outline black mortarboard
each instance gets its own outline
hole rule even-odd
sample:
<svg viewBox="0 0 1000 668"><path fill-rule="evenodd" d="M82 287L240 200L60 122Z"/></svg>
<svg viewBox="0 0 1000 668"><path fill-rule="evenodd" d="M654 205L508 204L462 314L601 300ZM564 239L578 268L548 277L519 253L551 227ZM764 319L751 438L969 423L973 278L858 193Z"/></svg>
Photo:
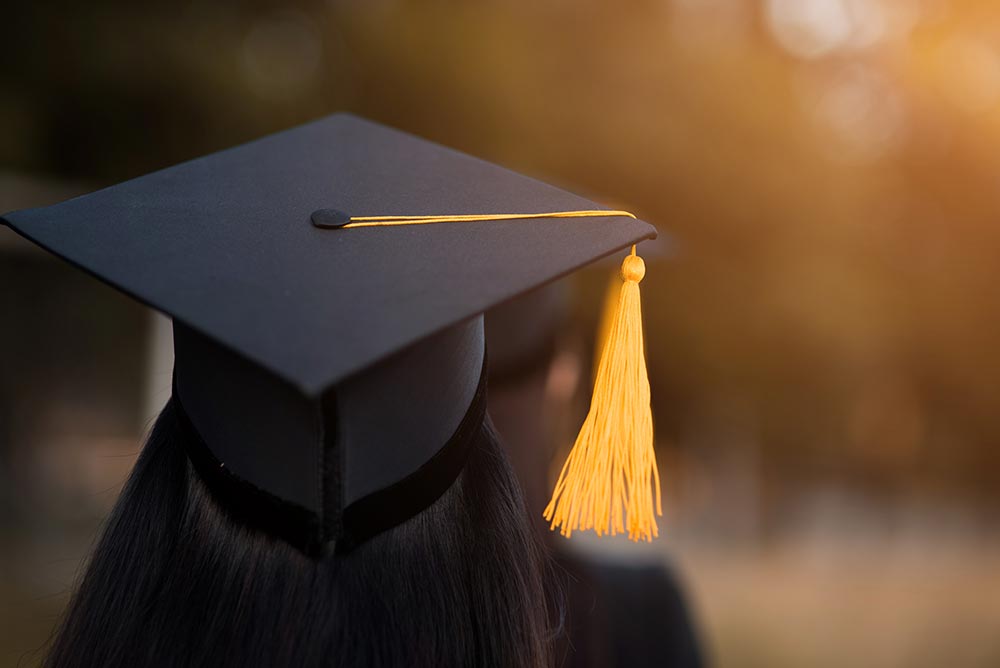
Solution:
<svg viewBox="0 0 1000 668"><path fill-rule="evenodd" d="M306 548L351 545L420 512L446 490L462 468L462 441L482 420L484 341L481 314L487 309L566 274L591 261L656 235L652 227L631 217L600 214L589 201L474 158L354 116L339 114L51 206L7 213L2 220L31 241L173 318L175 331L174 395L182 424L201 445L190 456L223 502ZM349 216L413 216L517 214L590 211L589 217L488 221L333 230Z"/></svg>

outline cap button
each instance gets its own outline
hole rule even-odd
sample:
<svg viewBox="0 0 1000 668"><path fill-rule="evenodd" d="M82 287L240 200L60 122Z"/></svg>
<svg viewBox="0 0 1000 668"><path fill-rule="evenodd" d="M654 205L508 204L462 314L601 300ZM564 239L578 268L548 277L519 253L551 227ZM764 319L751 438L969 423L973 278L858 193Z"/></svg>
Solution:
<svg viewBox="0 0 1000 668"><path fill-rule="evenodd" d="M318 228L327 229L336 229L344 226L352 220L350 215L340 210L329 208L315 210L311 215L311 220L313 225Z"/></svg>

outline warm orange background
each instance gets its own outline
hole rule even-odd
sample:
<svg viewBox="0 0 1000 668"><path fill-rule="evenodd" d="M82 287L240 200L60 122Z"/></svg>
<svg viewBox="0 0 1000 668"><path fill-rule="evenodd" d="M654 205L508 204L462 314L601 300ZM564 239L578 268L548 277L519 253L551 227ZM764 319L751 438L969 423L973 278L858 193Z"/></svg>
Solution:
<svg viewBox="0 0 1000 668"><path fill-rule="evenodd" d="M643 291L661 464L667 483L668 517L652 557L673 559L685 574L711 657L721 666L1000 666L1000 307L1000 6L984 0L721 0L418 2L236 2L72 3L45 12L33 3L5 9L4 56L0 69L0 210L53 201L339 110L349 109L636 212L673 237L675 244L651 258ZM5 234L0 234L0 661L10 665L46 638L79 562L129 466L145 420L165 397L155 391L157 325L146 312ZM604 278L595 272L577 279L577 329L592 327Z"/></svg>

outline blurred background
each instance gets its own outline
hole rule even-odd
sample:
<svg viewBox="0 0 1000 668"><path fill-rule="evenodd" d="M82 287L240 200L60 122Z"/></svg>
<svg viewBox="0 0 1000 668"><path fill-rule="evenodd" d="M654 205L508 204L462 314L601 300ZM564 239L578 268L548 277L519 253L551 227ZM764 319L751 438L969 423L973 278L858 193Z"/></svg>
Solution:
<svg viewBox="0 0 1000 668"><path fill-rule="evenodd" d="M645 549L612 543L610 549L673 562L684 578L709 656L718 666L1000 666L1000 327L1000 6L987 0L720 0L403 2L398 0L93 2L16 3L4 9L5 54L0 65L0 210L50 203L340 110L355 112L636 212L672 238L651 256L643 293L658 445L666 488L664 538ZM0 236L0 665L33 665L64 604L79 568L137 453L143 432L169 393L169 324L124 297L29 246L4 227ZM608 266L574 279L574 331L590 346Z"/></svg>

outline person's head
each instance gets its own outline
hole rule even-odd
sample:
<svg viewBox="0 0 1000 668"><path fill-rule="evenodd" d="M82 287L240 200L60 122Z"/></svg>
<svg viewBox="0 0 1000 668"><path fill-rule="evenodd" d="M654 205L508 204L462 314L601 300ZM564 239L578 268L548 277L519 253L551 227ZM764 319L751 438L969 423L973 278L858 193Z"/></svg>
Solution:
<svg viewBox="0 0 1000 668"><path fill-rule="evenodd" d="M545 602L520 495L496 443L485 414L485 311L620 249L632 247L655 236L655 229L627 212L610 210L528 178L360 118L339 114L53 206L4 214L0 219L32 241L175 319L175 358L172 402L108 528L52 653L51 665L70 665L76 656L93 665L261 663L345 662L417 665L540 665L545 657ZM569 502L595 508L585 497L600 486L580 483L601 473L600 466L575 467ZM638 272L623 287L631 325L639 321ZM622 362L641 356L641 329L630 325ZM641 382L620 391L610 385L603 404L613 404L615 395L642 404ZM635 411L609 411L623 424Z"/></svg>
<svg viewBox="0 0 1000 668"><path fill-rule="evenodd" d="M217 501L189 460L185 431L178 426L177 406L170 401L159 418L110 519L50 651L46 665L55 668L71 666L547 666L550 641L537 550L525 518L521 494L488 420L476 431L462 474L435 503L413 518L370 539L345 554L311 556L291 544L241 520Z"/></svg>
<svg viewBox="0 0 1000 668"><path fill-rule="evenodd" d="M111 517L49 655L49 666L392 666L545 666L550 638L538 548L529 526L521 492L485 411L485 342L481 317L450 328L389 357L314 399L229 349L175 322L174 394L160 416Z"/></svg>
<svg viewBox="0 0 1000 668"><path fill-rule="evenodd" d="M486 313L485 328L490 357L490 409L493 423L503 441L524 496L530 518L542 540L555 550L565 547L565 540L542 515L552 493L554 468L560 448L570 441L579 426L586 362L582 335L571 319L571 286L564 280L532 291Z"/></svg>

